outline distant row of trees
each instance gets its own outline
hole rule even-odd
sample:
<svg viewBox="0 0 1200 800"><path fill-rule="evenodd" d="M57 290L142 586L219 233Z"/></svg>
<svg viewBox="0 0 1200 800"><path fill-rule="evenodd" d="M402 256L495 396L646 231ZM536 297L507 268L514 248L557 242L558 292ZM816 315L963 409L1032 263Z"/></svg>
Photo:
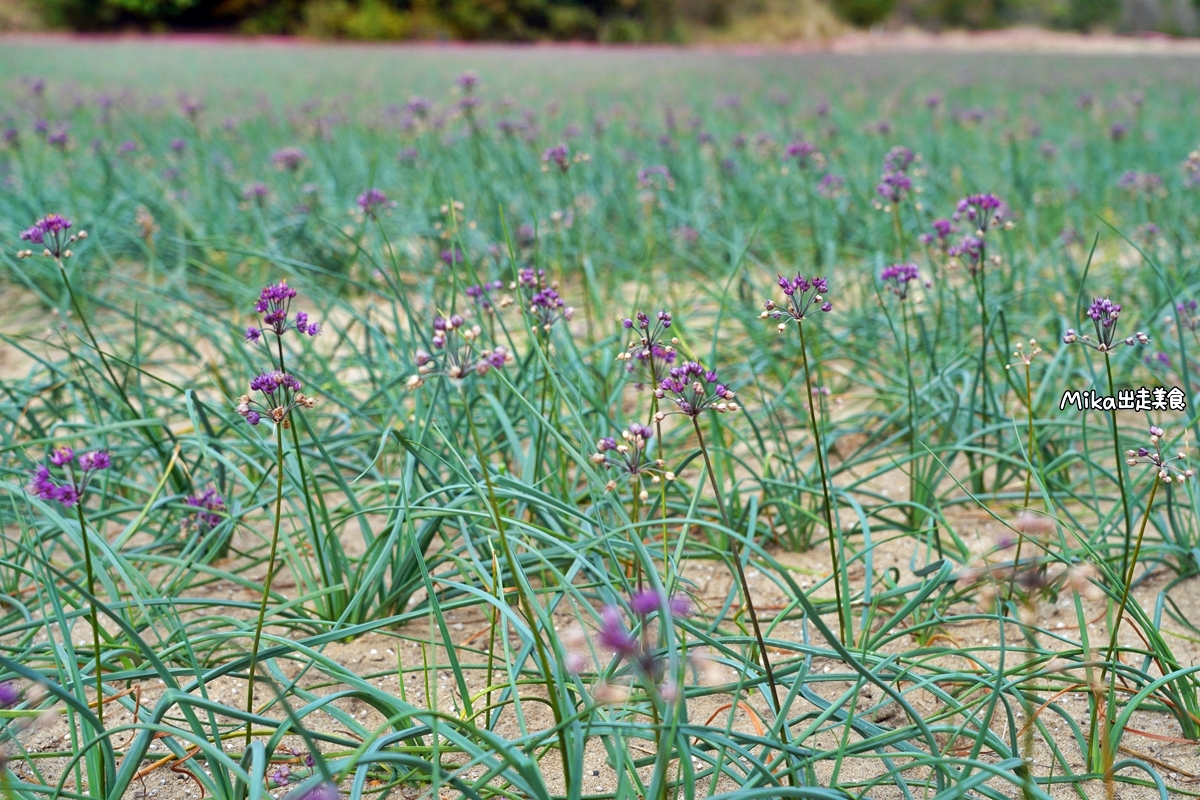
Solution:
<svg viewBox="0 0 1200 800"><path fill-rule="evenodd" d="M26 0L35 4L48 25L83 30L106 30L126 28L201 30L236 30L253 34L301 34L325 38L380 39L486 39L520 41L545 39L617 42L682 41L689 27L722 25L746 10L747 0L466 0ZM833 12L849 25L865 27L887 22L916 24L928 27L988 28L1014 24L1032 24L1068 29L1158 30L1174 34L1196 34L1200 15L1200 0L823 0Z"/></svg>

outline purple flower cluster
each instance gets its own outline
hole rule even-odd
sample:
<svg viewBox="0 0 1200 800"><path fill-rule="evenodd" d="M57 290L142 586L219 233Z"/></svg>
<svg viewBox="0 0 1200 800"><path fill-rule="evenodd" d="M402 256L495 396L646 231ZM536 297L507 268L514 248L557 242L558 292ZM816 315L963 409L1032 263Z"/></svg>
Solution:
<svg viewBox="0 0 1200 800"><path fill-rule="evenodd" d="M735 400L735 393L720 382L716 370L706 370L699 362L691 361L670 369L667 377L662 380L655 394L658 399L669 399L677 405L678 413L694 418L710 408L720 413L737 411L739 407ZM665 418L667 412L659 411L656 415L657 421Z"/></svg>
<svg viewBox="0 0 1200 800"><path fill-rule="evenodd" d="M827 173L819 181L817 187L817 193L821 196L828 199L836 198L842 194L844 190L845 181L842 176L834 173Z"/></svg>
<svg viewBox="0 0 1200 800"><path fill-rule="evenodd" d="M251 326L247 329L245 337L248 342L257 343L262 340L264 332L270 332L280 337L288 330L294 328L297 332L311 337L319 334L321 330L319 323L310 322L306 312L297 312L294 319L290 318L290 303L297 296L297 292L284 281L277 284L263 287L254 308L262 317L263 328Z"/></svg>
<svg viewBox="0 0 1200 800"><path fill-rule="evenodd" d="M795 160L800 169L805 169L811 164L822 160L821 155L816 145L810 142L803 140L799 140L788 144L785 148L784 153L785 159Z"/></svg>
<svg viewBox="0 0 1200 800"><path fill-rule="evenodd" d="M59 214L49 214L34 223L31 227L21 232L19 238L32 244L44 246L43 255L57 259L69 258L72 254L68 246L76 241L87 237L86 232L82 231L76 235L67 234L73 223ZM18 257L28 257L33 254L31 250L18 251Z"/></svg>
<svg viewBox="0 0 1200 800"><path fill-rule="evenodd" d="M534 327L539 328L545 333L549 332L555 322L560 320L570 321L574 315L574 310L573 306L567 306L554 287L544 287L535 292L529 300L528 310L534 320Z"/></svg>
<svg viewBox="0 0 1200 800"><path fill-rule="evenodd" d="M293 792L286 797L285 800L339 800L340 796L336 785L328 781L323 781L307 789L301 789Z"/></svg>
<svg viewBox="0 0 1200 800"><path fill-rule="evenodd" d="M1183 482L1188 478L1193 477L1195 473L1192 469L1183 467L1174 462L1183 462L1186 458L1185 453L1181 452L1171 458L1163 455L1162 448L1165 432L1161 427L1150 426L1149 431L1151 448L1140 447L1136 450L1126 450L1127 464L1132 467L1138 463L1150 463L1158 470L1158 478L1169 484L1173 481Z"/></svg>
<svg viewBox="0 0 1200 800"><path fill-rule="evenodd" d="M635 665L648 677L655 680L660 677L661 666L654 652L648 647L643 647L634 633L626 626L620 609L614 605L608 605L601 612L601 624L596 634L597 644ZM636 591L630 598L629 608L644 626L648 618L665 607L668 612L668 619L689 616L692 610L690 601L685 595L673 595L669 597L656 590L647 588Z"/></svg>
<svg viewBox="0 0 1200 800"><path fill-rule="evenodd" d="M272 161L277 168L291 172L296 172L304 162L306 156L303 150L297 147L287 147L277 150L272 156Z"/></svg>
<svg viewBox="0 0 1200 800"><path fill-rule="evenodd" d="M569 170L571 163L570 152L568 146L564 144L561 144L547 148L543 153L542 160L547 165L554 165L560 172L565 174Z"/></svg>
<svg viewBox="0 0 1200 800"><path fill-rule="evenodd" d="M111 457L107 451L100 450L82 454L77 457L72 448L65 446L54 451L49 458L51 464L62 469L64 478L56 479L46 465L39 465L34 472L27 487L29 492L43 501L57 502L68 509L80 503L89 484L96 473L109 468L111 464Z"/></svg>
<svg viewBox="0 0 1200 800"><path fill-rule="evenodd" d="M932 233L921 234L920 241L927 246L931 246L936 244L938 250L944 253L948 253L950 246L948 242L952 233L956 232L957 228L950 219L943 218L938 218L933 221L932 225L933 229Z"/></svg>
<svg viewBox="0 0 1200 800"><path fill-rule="evenodd" d="M1195 300L1180 301L1176 306L1177 318L1177 322L1195 333L1200 329L1200 314L1198 311L1200 304Z"/></svg>
<svg viewBox="0 0 1200 800"><path fill-rule="evenodd" d="M264 395L260 400L249 395L242 395L238 400L237 411L250 425L258 425L264 415L276 424L286 428L290 427L290 413L297 408L312 409L315 405L316 399L305 395L300 391L302 383L292 375L279 370L262 373L250 381L250 390Z"/></svg>
<svg viewBox="0 0 1200 800"><path fill-rule="evenodd" d="M489 314L495 310L494 293L502 289L504 285L502 281L497 281L491 282L485 282L481 284L467 286L464 293L471 299L474 304ZM505 301L501 300L500 305L506 305Z"/></svg>
<svg viewBox="0 0 1200 800"><path fill-rule="evenodd" d="M764 309L759 318L781 319L786 313L787 318L778 324L778 331L783 331L789 318L799 324L817 310L826 313L832 310L832 303L824 298L828 291L827 278L821 277L806 278L798 273L793 279L780 275L777 282L787 298L785 307L781 308L771 299L764 302Z"/></svg>
<svg viewBox="0 0 1200 800"><path fill-rule="evenodd" d="M455 314L449 317L437 316L433 321L430 342L434 350L433 354L419 349L416 354L417 374L411 375L406 384L408 389L420 388L428 377L442 376L458 381L464 380L472 375L484 376L492 369L501 368L512 361L513 357L504 347L482 348L482 328L478 325L468 326L462 316Z"/></svg>
<svg viewBox="0 0 1200 800"><path fill-rule="evenodd" d="M223 499L214 487L208 487L202 492L186 497L184 503L188 506L198 510L185 519L183 523L184 530L198 529L203 531L214 527L219 524L226 509Z"/></svg>
<svg viewBox="0 0 1200 800"><path fill-rule="evenodd" d="M626 362L626 372L640 371L638 386L640 388L643 380L647 380L653 384L657 384L660 376L665 374L676 359L675 338L668 338L668 333L673 321L670 313L661 309L652 323L648 315L641 311L636 312L634 318L623 319L623 325L626 330L632 330L636 327L638 331L638 338L631 340L625 350L617 355L617 360Z"/></svg>
<svg viewBox="0 0 1200 800"><path fill-rule="evenodd" d="M358 195L356 202L364 214L371 216L375 216L381 208L386 207L389 201L387 197L382 191L373 188Z"/></svg>
<svg viewBox="0 0 1200 800"><path fill-rule="evenodd" d="M992 193L970 195L960 200L953 215L953 220L958 221L964 218L974 224L979 232L986 232L989 226L1001 224L1006 216L1006 208L1003 202ZM984 233L977 233L979 237Z"/></svg>
<svg viewBox="0 0 1200 800"><path fill-rule="evenodd" d="M972 276L976 275L982 269L985 249L985 243L983 238L970 235L966 235L958 243L947 248L947 254L965 265Z"/></svg>
<svg viewBox="0 0 1200 800"><path fill-rule="evenodd" d="M881 281L888 285L888 289L901 300L907 299L909 290L909 283L919 280L919 271L916 264L910 263L908 264L895 264L885 268L880 275Z"/></svg>
<svg viewBox="0 0 1200 800"><path fill-rule="evenodd" d="M1122 307L1107 298L1094 298L1087 312L1087 316L1093 321L1096 334L1094 339L1086 334L1080 335L1073 329L1068 329L1063 337L1063 342L1069 344L1079 342L1102 353L1108 353L1114 348L1116 340L1116 326ZM1125 338L1122 342L1128 346L1149 343L1149 337L1139 330L1135 335Z"/></svg>
<svg viewBox="0 0 1200 800"><path fill-rule="evenodd" d="M907 172L909 167L915 160L915 155L909 148L901 146L895 146L885 155L883 171L876 189L877 194L887 203L896 204L902 201L912 189L912 181Z"/></svg>
<svg viewBox="0 0 1200 800"><path fill-rule="evenodd" d="M622 433L620 442L614 437L605 437L598 440L596 452L592 454L591 459L595 464L617 470L622 478L626 476L637 481L644 475L648 475L652 483L657 484L664 478L668 481L674 480L674 473L664 470L665 463L660 459L652 459L647 452L648 444L654 433L651 427L637 423L631 423ZM643 502L649 499L648 492L642 487L638 497ZM617 479L608 481L606 490L611 491L617 487Z"/></svg>

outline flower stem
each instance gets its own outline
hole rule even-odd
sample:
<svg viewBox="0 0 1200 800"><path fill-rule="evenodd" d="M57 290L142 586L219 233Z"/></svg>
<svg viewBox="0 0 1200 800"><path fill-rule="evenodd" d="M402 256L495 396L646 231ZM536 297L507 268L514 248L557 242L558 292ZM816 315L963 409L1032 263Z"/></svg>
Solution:
<svg viewBox="0 0 1200 800"><path fill-rule="evenodd" d="M1132 536L1132 521L1130 508L1124 480L1123 458L1118 435L1117 417L1115 407L1110 413L1114 451L1116 460L1115 467L1117 473L1118 485L1122 501L1125 523L1125 533L1121 571L1123 575L1129 567L1129 549ZM1105 362L1109 387L1109 396L1115 398L1116 394L1110 359L1106 352Z"/></svg>
<svg viewBox="0 0 1200 800"><path fill-rule="evenodd" d="M83 545L85 569L88 587L91 625L95 664L94 670L96 681L97 718L100 731L104 731L104 698L102 677L101 634L97 604L95 598L95 583L90 541L81 501L75 506L80 526ZM106 794L107 787L104 758L98 760L99 767L100 795Z"/></svg>
<svg viewBox="0 0 1200 800"><path fill-rule="evenodd" d="M839 633L844 643L850 644L851 636L843 606L842 580L837 543L837 537L833 520L833 507L817 418L810 371L807 359L805 339L802 322L798 327L800 338L800 348L807 392L806 399L810 415L810 425L821 479L832 571L839 624Z"/></svg>
<svg viewBox="0 0 1200 800"><path fill-rule="evenodd" d="M252 714L254 707L254 688L258 655L265 615L275 570L277 549L280 528L283 485L284 460L282 423L276 423L277 463L277 486L272 539L264 585L257 618L248 671L246 706L247 714ZM245 749L250 748L252 735L252 722L248 718L245 733Z"/></svg>

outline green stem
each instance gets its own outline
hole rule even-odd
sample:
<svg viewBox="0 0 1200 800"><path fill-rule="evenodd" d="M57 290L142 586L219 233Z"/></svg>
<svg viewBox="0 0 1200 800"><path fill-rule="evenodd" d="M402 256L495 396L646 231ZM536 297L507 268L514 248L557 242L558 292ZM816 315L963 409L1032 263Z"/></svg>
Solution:
<svg viewBox="0 0 1200 800"><path fill-rule="evenodd" d="M1130 508L1124 480L1123 457L1118 436L1118 429L1116 412L1115 407L1110 413L1114 451L1116 460L1115 467L1117 473L1118 485L1121 496L1125 522L1125 533L1121 571L1123 575L1127 570L1129 565L1129 548L1132 536L1132 521ZM1116 393L1110 359L1106 352L1105 361L1108 380L1110 397L1115 397Z"/></svg>
<svg viewBox="0 0 1200 800"><path fill-rule="evenodd" d="M274 574L280 526L283 485L284 462L282 422L276 423L277 462L277 485L273 531L266 575L255 628L248 671L246 706L247 714L252 714L254 707L254 688L258 655L265 615ZM244 743L246 748L250 748L252 735L252 722L247 720Z"/></svg>
<svg viewBox="0 0 1200 800"><path fill-rule="evenodd" d="M839 624L839 633L844 643L850 643L851 636L843 606L842 581L836 534L833 519L833 507L818 423L803 330L803 323L799 323L800 347L807 393L806 402L809 409L811 430L814 440L814 446L821 479L832 571Z"/></svg>
<svg viewBox="0 0 1200 800"><path fill-rule="evenodd" d="M101 734L104 729L104 699L102 675L101 638L98 608L95 598L95 583L90 541L81 501L75 505L80 526L83 545L86 576L88 585L90 613L95 664L94 670L96 681L97 719ZM100 792L103 796L107 791L104 758L98 760L99 767Z"/></svg>

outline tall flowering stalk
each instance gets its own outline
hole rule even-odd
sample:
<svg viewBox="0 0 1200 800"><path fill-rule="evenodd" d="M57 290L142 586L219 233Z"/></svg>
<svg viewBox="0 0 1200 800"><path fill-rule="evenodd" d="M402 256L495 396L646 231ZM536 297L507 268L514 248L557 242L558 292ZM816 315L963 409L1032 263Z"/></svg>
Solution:
<svg viewBox="0 0 1200 800"><path fill-rule="evenodd" d="M1159 483L1183 483L1196 474L1193 470L1181 465L1186 457L1182 451L1173 456L1162 454L1165 432L1161 427L1149 426L1149 446L1125 451L1126 464L1131 467L1140 463L1152 465L1154 473L1153 482L1135 544L1122 573L1123 585L1117 613L1109 634L1110 639L1104 663L1114 663L1120 628L1132 588L1134 576L1146 528ZM1115 798L1115 787L1112 777L1112 766L1116 756L1114 730L1117 710L1116 693L1117 669L1110 670L1106 704L1105 729L1101 738L1101 755L1105 778L1107 797ZM1090 741L1094 741L1097 723L1097 706L1093 704Z"/></svg>
<svg viewBox="0 0 1200 800"><path fill-rule="evenodd" d="M293 330L299 335L316 336L320 331L320 325L309 321L308 315L303 312L291 313L291 303L298 293L284 281L278 284L264 287L254 308L261 316L261 327L252 326L247 329L245 339L250 345L261 345L272 367L250 380L251 393L238 398L237 411L250 425L257 426L264 420L274 425L276 444L276 493L272 535L263 590L256 622L248 671L246 706L247 715L253 713L256 672L259 650L267 605L275 573L282 509L284 458L283 430L291 428L293 440L314 537L318 534L300 453L298 436L292 421L292 413L298 409L313 409L316 398L303 394L300 380L286 371L282 336ZM316 553L323 578L329 586L318 537ZM249 748L252 737L252 724L248 719L245 732L245 747ZM270 339L273 335L275 349Z"/></svg>
<svg viewBox="0 0 1200 800"><path fill-rule="evenodd" d="M809 409L811 430L820 474L839 625L839 633L844 643L850 643L852 633L844 607L838 540L833 518L833 505L816 409L816 405L807 354L803 322L815 313L827 313L832 310L832 303L825 299L828 289L827 279L823 277L807 278L799 274L791 278L780 275L777 282L787 299L782 307L771 300L765 301L761 317L778 320L777 328L780 333L784 332L788 322L795 322L799 334L801 358L805 377L806 393L804 400Z"/></svg>
<svg viewBox="0 0 1200 800"><path fill-rule="evenodd" d="M38 465L27 487L28 492L46 502L56 502L66 509L74 508L80 526L89 599L89 607L95 665L98 732L104 731L104 696L102 678L101 630L95 591L95 574L91 551L91 541L83 509L83 501L88 487L98 472L108 469L111 465L111 457L106 450L98 450L77 456L72 448L65 446L53 451L48 460L59 472L57 478L47 465ZM104 760L99 759L99 792L102 797L107 789Z"/></svg>
<svg viewBox="0 0 1200 800"><path fill-rule="evenodd" d="M992 193L970 195L960 200L951 218L954 223L964 223L973 227L973 231L963 237L959 243L948 248L946 252L966 267L973 281L980 310L981 326L980 355L978 369L973 382L971 397L973 404L977 392L981 392L980 405L981 424L985 432L990 422L988 406L991 398L990 379L987 367L987 358L991 321L986 292L986 267L988 263L986 236L991 228L1005 224L1005 207L1002 201ZM976 491L983 491L982 469L977 473L974 466L974 454L968 450L968 458ZM980 435L980 449L986 447L986 433Z"/></svg>
<svg viewBox="0 0 1200 800"><path fill-rule="evenodd" d="M918 486L916 459L917 440L916 399L916 391L912 371L912 363L907 301L914 282L919 283L919 272L917 264L893 264L882 270L880 276L888 291L896 297L901 309L906 370L909 447L909 470L910 484L908 514L910 528L915 532L922 520L917 508ZM940 538L936 540L939 557L942 555Z"/></svg>
<svg viewBox="0 0 1200 800"><path fill-rule="evenodd" d="M139 414L100 346L91 328L87 317L73 290L65 265L66 260L74 256L71 245L87 239L88 233L82 230L77 233L70 233L74 223L61 215L51 213L38 220L29 228L20 233L20 240L41 247L42 251L37 255L32 247L17 251L18 258L28 258L38 255L54 260L73 308L112 385L125 405L135 416ZM171 471L172 483L178 491L190 486L187 476L176 466ZM166 456L156 435L147 428L147 435L162 461L166 462Z"/></svg>
<svg viewBox="0 0 1200 800"><path fill-rule="evenodd" d="M1121 311L1121 305L1114 303L1108 298L1094 298L1087 312L1094 325L1095 336L1086 333L1080 334L1071 327L1065 333L1062 340L1067 344L1080 343L1100 353L1104 356L1110 396L1115 396L1116 392L1111 363L1111 355L1114 349L1122 345L1130 347L1148 343L1150 338L1141 330L1123 340L1117 338L1116 327ZM1126 491L1116 412L1115 406L1110 413L1111 430L1116 461L1115 466L1124 515L1125 533L1121 572L1125 572L1129 564L1129 549L1132 536L1132 519L1129 501Z"/></svg>
<svg viewBox="0 0 1200 800"><path fill-rule="evenodd" d="M668 333L673 323L672 315L665 310L660 310L652 321L647 313L639 310L634 316L623 320L623 327L629 331L636 331L624 351L618 353L617 359L626 364L626 371L637 375L639 389L646 378L657 391L661 379L673 365L677 357L675 346L677 340ZM666 483L660 483L660 508L662 523L664 577L670 560L667 521ZM657 439L658 461L663 462L663 442L661 421L658 417L659 405L658 393L654 391L651 395L651 418L654 422Z"/></svg>
<svg viewBox="0 0 1200 800"><path fill-rule="evenodd" d="M698 362L692 361L670 369L667 377L663 379L655 393L657 398L674 403L675 409L671 411L658 411L655 415L656 421L661 421L667 414L678 413L688 417L692 422L721 518L726 528L732 530L731 520L728 515L699 422L699 416L709 410L720 414L737 412L740 408L736 401L736 394L721 382L715 370L708 370ZM740 549L736 538L730 538L729 544L739 584L757 643L762 663L777 714L783 714L777 686L750 589L741 560ZM787 744L787 724L781 726L781 735L785 748Z"/></svg>

